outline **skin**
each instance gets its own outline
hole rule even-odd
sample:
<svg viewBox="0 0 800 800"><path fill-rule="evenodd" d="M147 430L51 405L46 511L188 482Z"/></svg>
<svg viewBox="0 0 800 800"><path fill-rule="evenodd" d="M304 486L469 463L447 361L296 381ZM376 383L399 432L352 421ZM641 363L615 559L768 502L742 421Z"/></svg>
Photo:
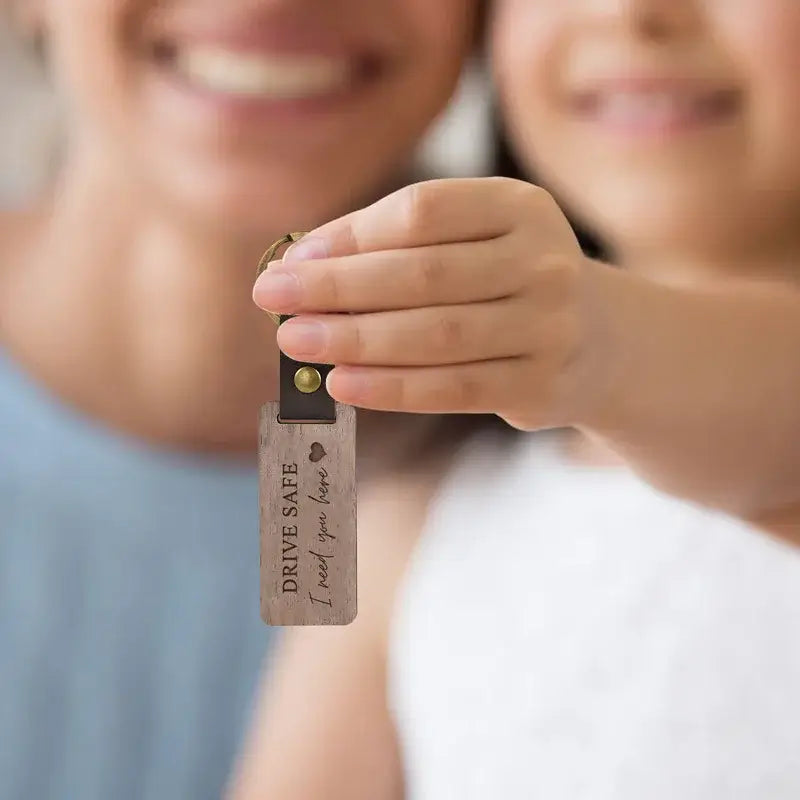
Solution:
<svg viewBox="0 0 800 800"><path fill-rule="evenodd" d="M316 230L256 285L253 297L261 307L299 313L279 329L280 348L337 364L327 383L336 399L368 407L448 411L494 410L522 430L569 425L647 479L677 495L730 511L792 542L800 541L800 454L798 448L800 378L795 367L800 335L798 210L800 206L800 157L795 142L800 104L797 82L800 11L792 0L741 0L735 4L693 0L597 0L591 3L499 0L493 27L493 60L512 136L519 153L612 247L625 272L582 258L564 217L547 192L508 180L435 182L412 187ZM392 599L403 572L385 565L405 555L402 544L375 549L369 531L361 534L365 615L347 629L293 632L275 680L265 685L263 702L232 798L246 800L271 796L276 785L286 800L312 800L324 786L326 798L401 798L403 768L385 695L386 638L392 619ZM662 72L692 66L694 79L723 85L737 100L714 122L630 131L576 114L565 98L570 75L599 58ZM402 511L376 488L361 500L363 518L390 543L407 541L409 525L419 527L439 471L410 473ZM289 677L329 658L336 658L336 675ZM295 725L299 707L314 707L313 726ZM302 753L306 767L299 779L286 752ZM359 697L357 719L342 698ZM331 737L338 741L334 759L327 756ZM394 776L363 785L366 775Z"/></svg>
<svg viewBox="0 0 800 800"><path fill-rule="evenodd" d="M66 108L67 145L62 166L52 186L32 207L0 218L0 341L22 366L63 401L110 427L164 446L245 454L253 448L253 421L258 405L275 396L274 325L249 302L255 265L267 245L288 230L307 229L382 194L406 170L420 135L449 99L473 39L474 3L460 0L431 4L423 0L346 0L322 4L309 0L239 0L235 2L123 0L20 1L10 8L27 31L44 34L49 72L55 77ZM359 65L359 79L339 97L303 103L238 98L190 87L161 59L159 49L192 46L209 38L237 50L246 45L268 53L343 53Z"/></svg>

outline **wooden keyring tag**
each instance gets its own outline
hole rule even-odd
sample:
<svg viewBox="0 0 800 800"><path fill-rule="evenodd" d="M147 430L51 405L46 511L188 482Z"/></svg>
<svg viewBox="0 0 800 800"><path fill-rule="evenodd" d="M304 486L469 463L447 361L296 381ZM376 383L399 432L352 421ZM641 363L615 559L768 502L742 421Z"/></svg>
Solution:
<svg viewBox="0 0 800 800"><path fill-rule="evenodd" d="M280 400L263 404L259 416L259 473L261 616L268 625L344 625L354 621L357 611L356 465L355 460L356 412L353 407L335 402L328 393L324 381L332 366L294 360L280 352ZM274 243L260 260L257 275L264 271L282 246L299 240L305 234L292 232ZM290 317L270 313L279 326Z"/></svg>

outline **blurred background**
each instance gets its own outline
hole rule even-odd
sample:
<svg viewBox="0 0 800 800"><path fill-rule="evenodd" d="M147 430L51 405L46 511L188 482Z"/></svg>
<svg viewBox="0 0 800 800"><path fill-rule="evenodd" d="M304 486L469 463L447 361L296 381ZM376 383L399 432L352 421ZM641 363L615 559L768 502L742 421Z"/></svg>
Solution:
<svg viewBox="0 0 800 800"><path fill-rule="evenodd" d="M57 150L58 134L58 110L55 95L38 65L24 53L0 16L0 140L0 203L8 207L33 190L45 179Z"/></svg>

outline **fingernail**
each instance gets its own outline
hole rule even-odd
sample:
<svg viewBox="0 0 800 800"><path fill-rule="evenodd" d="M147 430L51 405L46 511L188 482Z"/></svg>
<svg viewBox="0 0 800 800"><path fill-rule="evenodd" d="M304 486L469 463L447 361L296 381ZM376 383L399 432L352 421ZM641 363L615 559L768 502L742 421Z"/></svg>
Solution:
<svg viewBox="0 0 800 800"><path fill-rule="evenodd" d="M328 338L328 328L323 324L315 321L297 320L289 320L279 328L279 345L287 354L305 357L313 356L324 351Z"/></svg>
<svg viewBox="0 0 800 800"><path fill-rule="evenodd" d="M337 367L329 373L326 381L328 390L335 398L347 403L355 405L363 401L368 397L371 385L366 373L356 368Z"/></svg>
<svg viewBox="0 0 800 800"><path fill-rule="evenodd" d="M258 277L253 288L253 298L257 305L267 310L274 311L295 308L299 303L302 296L302 288L298 276L290 272L278 272L267 270Z"/></svg>
<svg viewBox="0 0 800 800"><path fill-rule="evenodd" d="M327 243L323 239L315 237L305 237L300 240L289 247L283 257L283 264L292 263L300 261L327 258L328 254L328 250Z"/></svg>

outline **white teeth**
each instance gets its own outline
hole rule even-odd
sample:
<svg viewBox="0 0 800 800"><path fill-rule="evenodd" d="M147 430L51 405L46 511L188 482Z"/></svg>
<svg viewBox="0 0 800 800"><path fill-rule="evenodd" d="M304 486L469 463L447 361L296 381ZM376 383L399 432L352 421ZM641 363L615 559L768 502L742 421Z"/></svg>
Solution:
<svg viewBox="0 0 800 800"><path fill-rule="evenodd" d="M572 110L582 118L607 125L611 129L618 129L634 131L678 131L699 125L714 124L728 120L736 114L741 104L741 96L737 90L696 84L689 86L668 86L619 87L605 86L577 92L572 96Z"/></svg>
<svg viewBox="0 0 800 800"><path fill-rule="evenodd" d="M199 86L217 92L248 96L261 96L283 99L296 99L330 93L343 88L351 81L352 72L350 63L347 59L312 55L282 55L244 54L216 47L203 46L178 49L174 59L174 66L182 76Z"/></svg>
<svg viewBox="0 0 800 800"><path fill-rule="evenodd" d="M655 92L637 93L625 92L605 95L598 99L598 115L611 122L622 124L665 124L682 119L695 112L702 103L696 99L671 93Z"/></svg>

